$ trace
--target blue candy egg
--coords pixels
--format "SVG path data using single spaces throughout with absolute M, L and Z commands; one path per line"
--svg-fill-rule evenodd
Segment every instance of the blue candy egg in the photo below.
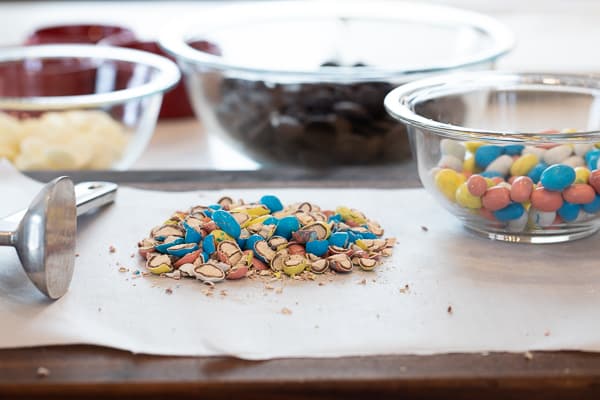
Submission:
M 502 174 L 496 171 L 484 171 L 478 174 L 485 178 L 504 177 Z
M 289 240 L 291 239 L 293 232 L 297 231 L 300 227 L 299 221 L 296 216 L 290 215 L 291 216 L 286 216 L 280 219 L 278 223 L 274 235 L 281 236 Z
M 362 232 L 364 233 L 360 233 L 361 238 L 364 239 L 377 239 L 378 237 L 374 233 L 370 232 Z
M 330 216 L 329 215 L 328 222 L 341 222 L 342 220 L 342 216 L 339 214 L 334 214 Z
M 239 237 L 241 230 L 240 224 L 237 221 L 229 212 L 222 210 L 217 210 L 213 212 L 212 218 L 219 228 L 232 237 L 235 238 Z
M 245 245 L 245 249 L 254 250 L 254 244 L 259 241 L 264 240 L 264 239 L 261 235 L 255 234 L 253 234 L 246 240 Z
M 576 175 L 573 167 L 562 164 L 555 164 L 545 169 L 541 175 L 540 180 L 545 189 L 552 191 L 561 191 L 568 187 L 575 181 Z
M 223 207 L 219 204 L 211 204 L 213 205 L 209 205 L 208 208 L 210 208 L 212 210 L 221 210 L 222 208 Z
M 312 240 L 314 241 L 307 242 L 306 245 L 306 252 L 311 253 L 319 257 L 324 255 L 328 252 L 329 244 L 328 240 Z
M 583 210 L 588 213 L 593 214 L 597 213 L 600 209 L 600 195 L 596 195 L 594 200 L 591 203 L 585 204 L 582 207 Z
M 348 231 L 349 243 L 354 243 L 358 240 L 361 239 L 359 235 L 352 231 Z
M 597 169 L 597 162 L 600 157 L 600 149 L 592 149 L 586 153 L 584 157 L 586 162 L 587 167 L 592 171 Z
M 205 217 L 211 218 L 214 210 L 213 210 L 209 208 L 203 211 L 203 213 L 207 216 Z
M 336 232 L 331 234 L 328 240 L 330 245 L 331 245 L 343 248 L 347 248 L 349 244 L 350 240 L 349 235 L 347 232 Z
M 269 217 L 263 221 L 263 225 L 277 225 L 279 221 L 280 220 L 275 217 L 271 216 Z
M 503 149 L 501 146 L 491 145 L 483 145 L 478 148 L 475 153 L 475 162 L 477 166 L 481 168 L 485 168 L 503 153 Z
M 201 255 L 203 258 L 202 260 L 205 264 L 210 259 L 210 255 L 208 253 L 204 252 L 202 252 Z
M 164 254 L 167 253 L 167 249 L 172 246 L 185 243 L 184 238 L 178 238 L 173 241 L 169 243 L 165 243 L 155 246 L 156 251 Z
M 202 245 L 203 251 L 209 254 L 213 254 L 216 250 L 216 245 L 214 235 L 211 233 L 206 236 L 203 240 Z
M 532 168 L 528 174 L 528 177 L 531 178 L 534 183 L 538 183 L 540 179 L 542 173 L 548 166 L 546 163 L 542 162 L 536 165 Z
M 494 212 L 494 215 L 497 220 L 502 222 L 512 220 L 518 219 L 523 215 L 524 211 L 524 207 L 519 203 L 512 203 L 502 209 L 498 210 Z
M 185 242 L 188 243 L 199 243 L 202 238 L 201 233 L 189 225 L 185 222 L 183 223 L 185 230 Z
M 167 249 L 167 253 L 174 256 L 181 257 L 191 252 L 198 250 L 199 246 L 195 243 L 189 243 L 183 248 L 173 249 L 173 247 L 177 245 L 172 245 L 168 248 Z
M 260 198 L 260 204 L 262 204 L 266 206 L 271 212 L 271 213 L 280 211 L 284 208 L 279 198 L 273 195 L 266 195 Z
M 558 214 L 563 220 L 567 222 L 571 222 L 575 220 L 576 219 L 578 215 L 580 210 L 580 206 L 576 204 L 569 203 L 565 201 L 564 201 L 562 206 L 557 212 Z
M 518 155 L 520 155 L 524 149 L 525 145 L 506 145 L 508 146 L 504 146 L 504 154 L 511 156 Z
M 244 249 L 246 245 L 247 239 L 248 238 L 243 238 L 239 237 L 235 239 L 238 245 L 241 249 Z

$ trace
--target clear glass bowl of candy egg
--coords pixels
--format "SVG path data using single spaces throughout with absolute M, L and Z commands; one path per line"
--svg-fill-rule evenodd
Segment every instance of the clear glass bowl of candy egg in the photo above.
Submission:
M 21 170 L 33 170 L 128 169 L 141 154 L 153 133 L 164 92 L 177 83 L 180 77 L 178 67 L 166 58 L 140 51 L 122 48 L 108 48 L 92 45 L 64 44 L 5 48 L 0 51 L 0 158 L 6 158 Z
M 600 80 L 589 76 L 554 74 L 519 74 L 496 72 L 472 72 L 425 79 L 395 89 L 384 100 L 389 113 L 408 126 L 408 131 L 415 145 L 419 176 L 425 188 L 438 202 L 464 222 L 466 227 L 489 238 L 513 242 L 544 243 L 563 242 L 588 236 L 598 230 L 600 206 L 600 172 L 598 161 L 600 154 Z M 444 106 L 449 99 L 460 99 L 466 106 L 462 124 L 455 124 L 453 110 Z
M 488 69 L 512 47 L 513 36 L 506 28 L 491 18 L 475 13 L 434 5 L 399 2 L 355 2 L 299 1 L 293 2 L 240 3 L 195 16 L 191 25 L 180 21 L 161 38 L 161 45 L 174 56 L 184 72 L 195 109 L 210 135 L 226 139 L 233 146 L 264 166 L 284 164 L 310 167 L 317 166 L 365 164 L 396 164 L 410 158 L 410 148 L 405 129 L 386 114 L 383 104 L 384 96 L 397 85 L 434 72 L 471 68 Z M 203 39 L 218 46 L 221 54 L 210 54 L 194 48 L 189 44 Z M 459 101 L 449 105 L 458 116 L 464 107 Z

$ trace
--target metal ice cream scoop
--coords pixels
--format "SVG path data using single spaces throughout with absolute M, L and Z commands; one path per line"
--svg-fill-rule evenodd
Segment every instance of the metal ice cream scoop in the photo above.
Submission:
M 51 299 L 57 299 L 65 294 L 71 281 L 75 260 L 75 250 L 77 227 L 77 216 L 95 208 L 114 201 L 118 185 L 107 182 L 87 182 L 76 185 L 67 177 L 60 177 L 46 184 L 32 201 L 28 209 L 14 214 L 0 220 L 0 246 L 11 246 L 15 248 L 25 272 L 37 288 Z

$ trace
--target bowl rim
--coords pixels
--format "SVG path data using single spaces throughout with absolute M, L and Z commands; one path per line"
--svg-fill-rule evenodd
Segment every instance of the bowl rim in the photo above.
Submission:
M 136 99 L 164 92 L 173 87 L 179 82 L 181 74 L 176 64 L 167 58 L 147 52 L 133 49 L 87 44 L 50 44 L 46 45 L 5 47 L 0 52 L 0 64 L 7 62 L 21 61 L 29 59 L 58 59 L 62 58 L 101 59 L 142 64 L 155 68 L 159 72 L 148 82 L 138 86 L 109 92 L 79 95 L 57 96 L 0 97 L 0 109 L 9 110 L 54 110 L 74 108 L 91 108 L 122 103 L 129 100 Z
M 490 130 L 466 127 L 430 119 L 418 114 L 412 109 L 415 102 L 447 95 L 487 89 L 496 90 L 529 90 L 533 89 L 551 92 L 575 93 L 590 92 L 600 97 L 600 74 L 579 74 L 540 72 L 480 71 L 446 74 L 414 81 L 396 88 L 389 92 L 384 99 L 384 105 L 388 113 L 397 120 L 416 128 L 430 131 L 442 136 L 463 141 L 468 140 L 482 140 L 495 142 L 570 143 L 585 143 L 593 140 L 600 141 L 600 130 L 552 133 L 510 130 Z
M 417 22 L 435 26 L 469 26 L 480 32 L 488 35 L 492 42 L 489 47 L 473 55 L 463 57 L 452 62 L 434 64 L 429 67 L 416 69 L 405 68 L 393 69 L 377 67 L 321 67 L 313 71 L 247 67 L 239 63 L 225 61 L 221 55 L 211 54 L 194 49 L 186 41 L 189 33 L 198 34 L 188 29 L 190 25 L 178 21 L 172 24 L 160 35 L 159 44 L 170 54 L 179 60 L 199 64 L 207 67 L 244 73 L 337 81 L 350 79 L 365 80 L 380 80 L 406 76 L 412 79 L 414 75 L 444 71 L 467 67 L 493 61 L 507 53 L 514 47 L 515 41 L 513 33 L 503 24 L 491 17 L 480 13 L 442 5 L 400 1 L 385 1 L 377 0 L 370 2 L 346 1 L 341 8 L 339 2 L 324 0 L 316 3 L 305 1 L 282 1 L 274 3 L 258 3 L 254 1 L 246 3 L 223 6 L 207 12 L 203 18 L 208 21 L 230 21 L 232 15 L 248 19 L 257 14 L 263 19 L 287 16 L 307 15 L 314 17 L 329 17 L 347 13 L 361 17 L 393 15 L 403 21 Z

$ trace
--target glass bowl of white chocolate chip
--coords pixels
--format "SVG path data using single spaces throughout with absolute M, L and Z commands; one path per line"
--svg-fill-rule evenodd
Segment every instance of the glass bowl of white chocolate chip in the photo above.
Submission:
M 424 79 L 399 87 L 388 94 L 385 100 L 386 110 L 398 120 L 407 124 L 412 147 L 417 160 L 419 176 L 426 190 L 442 205 L 461 220 L 468 229 L 491 239 L 527 243 L 556 243 L 582 238 L 597 232 L 600 227 L 600 76 L 539 73 L 471 72 Z M 462 101 L 465 105 L 463 114 L 458 115 L 444 105 L 451 99 Z
M 176 65 L 167 59 L 150 53 L 124 48 L 113 48 L 90 45 L 44 45 L 38 46 L 3 48 L 0 52 L 0 158 L 6 158 L 21 170 L 64 170 L 103 169 L 123 170 L 129 168 L 142 153 L 153 133 L 164 92 L 174 86 L 181 77 Z

